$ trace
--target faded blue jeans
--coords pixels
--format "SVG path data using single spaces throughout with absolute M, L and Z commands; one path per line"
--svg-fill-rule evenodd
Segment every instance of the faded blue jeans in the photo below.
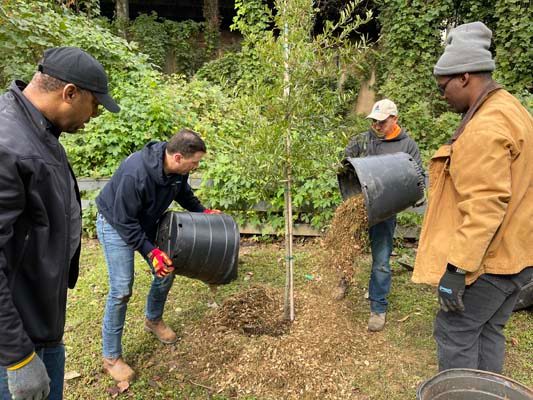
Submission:
M 393 248 L 393 241 L 396 224 L 396 216 L 392 217 L 369 228 L 369 234 L 372 257 L 372 267 L 369 285 L 369 299 L 371 312 L 378 313 L 386 313 L 388 304 L 387 297 L 389 293 L 391 285 L 391 277 L 390 258 Z
M 50 380 L 50 393 L 47 400 L 59 400 L 63 399 L 64 370 L 65 364 L 65 350 L 63 344 L 57 346 L 38 349 L 35 350 L 36 354 L 43 360 Z M 12 400 L 8 388 L 6 368 L 0 367 L 0 400 Z
M 125 243 L 114 228 L 98 212 L 96 225 L 98 238 L 102 246 L 108 270 L 109 291 L 106 303 L 102 329 L 103 349 L 103 357 L 115 359 L 122 355 L 122 345 L 121 341 L 123 332 L 128 302 L 132 294 L 132 289 L 134 281 L 134 250 Z M 162 318 L 167 297 L 173 283 L 175 275 L 172 273 L 163 278 L 158 278 L 154 274 L 149 293 L 147 297 L 145 314 L 147 319 L 156 321 Z M 153 268 L 147 259 L 149 266 L 153 273 Z

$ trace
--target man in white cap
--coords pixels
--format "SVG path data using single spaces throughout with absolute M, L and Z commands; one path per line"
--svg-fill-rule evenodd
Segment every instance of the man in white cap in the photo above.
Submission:
M 403 152 L 411 155 L 422 169 L 422 165 L 418 147 L 414 140 L 410 138 L 406 131 L 398 125 L 398 109 L 394 102 L 388 99 L 384 99 L 375 103 L 371 112 L 367 117 L 372 121 L 370 129 L 366 132 L 360 134 L 351 139 L 345 151 L 346 157 L 362 157 Z M 388 303 L 387 298 L 390 291 L 391 283 L 390 257 L 393 249 L 393 240 L 396 223 L 396 215 L 369 228 L 369 234 L 372 256 L 372 270 L 369 283 L 370 316 L 368 326 L 369 331 L 382 331 L 385 325 Z
M 437 285 L 441 311 L 436 316 L 434 335 L 437 342 L 439 369 L 462 368 L 480 369 L 500 373 L 502 369 L 505 349 L 504 327 L 513 309 L 522 286 L 533 278 L 533 248 L 531 242 L 533 228 L 533 119 L 519 101 L 493 81 L 491 75 L 495 65 L 489 50 L 492 32 L 480 21 L 458 26 L 449 33 L 445 50 L 433 69 L 440 93 L 455 111 L 463 114 L 463 119 L 448 143 L 439 148 L 431 160 L 429 171 L 429 201 L 423 224 L 413 278 L 414 282 Z

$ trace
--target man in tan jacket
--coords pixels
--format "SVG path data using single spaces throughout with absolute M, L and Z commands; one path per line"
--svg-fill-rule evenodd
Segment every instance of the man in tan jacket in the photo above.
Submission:
M 434 333 L 438 350 L 439 370 L 454 368 L 469 368 L 486 370 L 498 373 L 502 370 L 505 347 L 503 329 L 512 312 L 521 287 L 533 278 L 533 162 L 533 119 L 519 101 L 493 81 L 491 75 L 495 65 L 489 50 L 492 33 L 481 21 L 457 26 L 449 33 L 445 50 L 433 70 L 440 93 L 455 111 L 463 114 L 463 119 L 448 144 L 443 145 L 432 158 L 429 169 L 429 202 L 423 224 L 413 278 L 413 282 L 437 285 L 441 309 L 436 316 Z

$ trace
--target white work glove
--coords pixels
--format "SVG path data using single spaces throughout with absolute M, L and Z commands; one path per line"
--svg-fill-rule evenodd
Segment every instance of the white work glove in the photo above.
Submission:
M 37 355 L 34 353 L 25 360 L 18 364 L 24 364 L 19 367 L 15 366 L 7 369 L 8 386 L 13 400 L 42 400 L 47 398 L 50 392 L 50 379 L 48 376 L 45 365 Z M 25 363 L 28 359 L 29 361 Z

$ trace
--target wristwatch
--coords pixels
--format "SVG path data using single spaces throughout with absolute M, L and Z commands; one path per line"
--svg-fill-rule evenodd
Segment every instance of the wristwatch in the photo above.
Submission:
M 447 269 L 448 271 L 460 274 L 465 275 L 468 271 L 465 270 L 457 267 L 453 265 L 448 263 L 447 265 Z

